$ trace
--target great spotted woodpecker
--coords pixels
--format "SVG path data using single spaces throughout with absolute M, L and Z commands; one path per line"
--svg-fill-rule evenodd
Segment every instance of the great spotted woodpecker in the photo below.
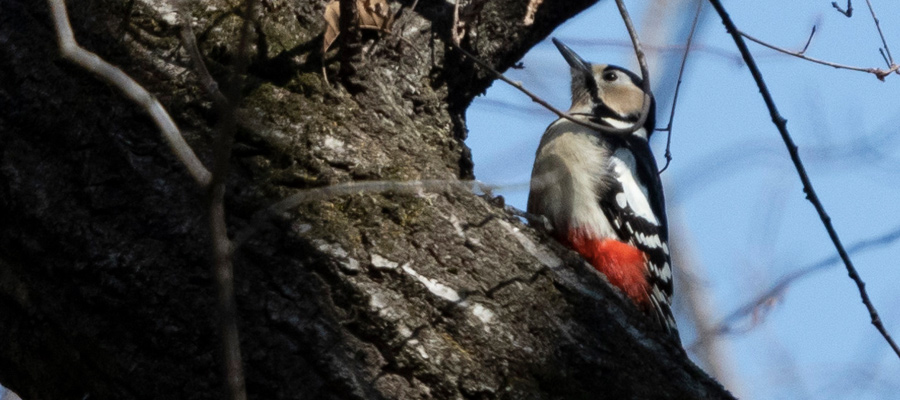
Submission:
M 651 101 L 650 112 L 643 126 L 628 135 L 597 131 L 561 118 L 552 123 L 543 134 L 535 159 L 527 208 L 529 213 L 546 217 L 553 228 L 557 239 L 580 254 L 664 330 L 668 332 L 678 341 L 678 331 L 671 311 L 672 273 L 667 238 L 667 225 L 663 194 L 655 160 L 648 143 L 655 126 L 655 104 Z M 640 118 L 644 95 L 641 78 L 629 71 L 615 65 L 591 65 L 560 41 L 552 40 L 571 67 L 572 81 L 572 105 L 568 113 L 577 118 L 614 128 L 631 128 Z

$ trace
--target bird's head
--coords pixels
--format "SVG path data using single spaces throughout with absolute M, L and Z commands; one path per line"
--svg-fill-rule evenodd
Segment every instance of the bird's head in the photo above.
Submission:
M 569 112 L 573 114 L 589 115 L 595 119 L 617 128 L 631 127 L 640 117 L 643 104 L 644 92 L 642 88 L 642 79 L 634 73 L 619 66 L 604 64 L 592 64 L 585 61 L 566 45 L 554 38 L 553 42 L 571 67 L 571 75 L 572 105 Z M 655 102 L 651 93 L 651 101 L 649 114 L 644 125 L 647 135 L 652 134 L 655 124 Z

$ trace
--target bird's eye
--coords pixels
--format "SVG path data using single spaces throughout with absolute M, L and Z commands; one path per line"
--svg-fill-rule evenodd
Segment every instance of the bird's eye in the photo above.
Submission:
M 603 75 L 603 80 L 609 82 L 615 81 L 618 77 L 617 73 L 613 71 L 608 71 L 610 72 L 605 72 Z

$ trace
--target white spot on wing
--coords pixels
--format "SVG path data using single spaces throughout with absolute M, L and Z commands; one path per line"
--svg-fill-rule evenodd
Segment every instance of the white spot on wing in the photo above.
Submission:
M 666 297 L 661 291 L 660 291 L 658 286 L 654 285 L 652 290 L 652 294 L 655 299 L 660 303 L 665 303 Z
M 627 203 L 636 215 L 658 226 L 659 222 L 648 201 L 648 192 L 647 188 L 636 180 L 636 162 L 634 156 L 630 150 L 623 148 L 619 148 L 610 158 L 610 162 L 617 179 L 623 187 L 623 193 Z
M 661 269 L 660 273 L 660 277 L 663 281 L 667 282 L 671 280 L 671 268 L 669 264 L 668 263 L 664 263 L 663 267 Z
M 627 203 L 626 196 L 624 193 L 621 192 L 616 195 L 616 201 L 620 208 L 624 208 L 623 209 L 627 207 Z

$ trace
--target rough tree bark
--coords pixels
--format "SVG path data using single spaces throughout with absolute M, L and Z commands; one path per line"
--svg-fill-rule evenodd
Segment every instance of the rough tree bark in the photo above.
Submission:
M 496 398 L 714 399 L 732 397 L 677 350 L 644 329 L 643 319 L 574 255 L 509 216 L 491 198 L 451 189 L 414 194 L 364 193 L 306 204 L 271 219 L 235 253 L 236 285 L 248 393 L 255 399 Z M 216 357 L 209 241 L 202 194 L 169 152 L 150 120 L 115 89 L 59 58 L 46 3 L 38 0 L 0 0 L 0 382 L 27 399 L 221 399 L 222 382 Z M 246 229 L 254 213 L 297 190 L 350 181 L 472 178 L 464 115 L 468 103 L 493 80 L 447 46 L 453 3 L 422 0 L 415 10 L 405 10 L 389 35 L 367 33 L 351 91 L 323 83 L 321 65 L 337 74 L 337 59 L 317 55 L 322 42 L 324 1 L 264 0 L 254 27 L 253 58 L 238 117 L 240 121 L 226 197 L 230 232 Z M 179 42 L 174 9 L 165 0 L 98 0 L 68 2 L 78 42 L 125 70 L 161 99 L 208 166 L 216 116 Z M 527 0 L 493 0 L 462 7 L 468 30 L 462 44 L 502 71 L 559 24 L 594 1 L 544 0 L 532 25 L 523 25 Z M 214 75 L 227 77 L 243 17 L 235 1 L 209 0 L 191 5 L 200 47 Z

